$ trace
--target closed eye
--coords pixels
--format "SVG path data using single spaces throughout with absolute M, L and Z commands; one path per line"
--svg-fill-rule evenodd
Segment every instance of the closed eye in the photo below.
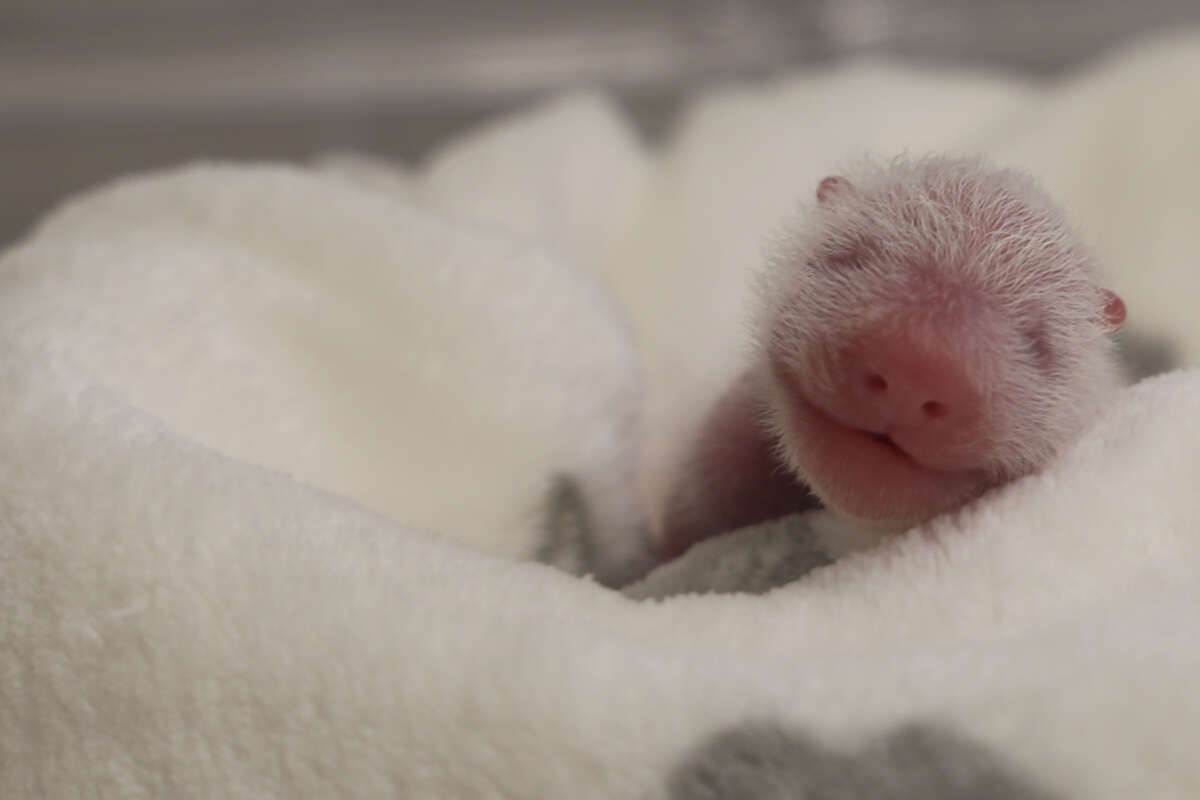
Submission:
M 861 268 L 862 264 L 862 253 L 856 250 L 840 251 L 829 254 L 825 259 L 829 267 L 835 270 L 841 271 Z
M 1036 367 L 1042 370 L 1049 369 L 1054 363 L 1054 354 L 1043 327 L 1038 326 L 1023 333 L 1024 345 L 1030 359 Z
M 817 268 L 823 267 L 837 272 L 862 268 L 869 260 L 878 255 L 879 249 L 876 243 L 872 240 L 864 237 L 844 238 L 839 237 L 830 243 L 818 253 L 810 263 L 810 267 Z

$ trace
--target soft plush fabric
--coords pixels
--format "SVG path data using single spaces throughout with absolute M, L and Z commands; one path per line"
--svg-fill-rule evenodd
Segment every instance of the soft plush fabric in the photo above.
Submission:
M 749 280 L 769 231 L 842 159 L 870 152 L 977 151 L 1035 171 L 1071 212 L 1129 304 L 1131 329 L 1184 367 L 1200 358 L 1198 234 L 1200 39 L 1184 37 L 1131 50 L 1059 84 L 863 64 L 698 96 L 661 152 L 646 150 L 616 107 L 597 95 L 566 97 L 468 133 L 410 169 L 343 155 L 310 166 L 202 164 L 120 182 L 69 202 L 0 259 L 0 797 L 822 798 L 1187 798 L 1200 794 L 1200 490 L 1200 371 L 1182 370 L 1131 386 L 1057 463 L 960 511 L 883 542 L 856 540 L 824 513 L 719 538 L 622 593 L 611 588 L 645 572 L 655 515 L 680 447 L 741 357 Z M 678 593 L 703 588 L 756 590 L 771 565 L 802 577 L 768 593 Z M 819 548 L 819 559 L 786 562 L 799 544 Z

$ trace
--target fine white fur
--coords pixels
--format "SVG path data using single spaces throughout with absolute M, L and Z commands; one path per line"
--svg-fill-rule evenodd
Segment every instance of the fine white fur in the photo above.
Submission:
M 630 315 L 650 392 L 650 433 L 683 429 L 726 383 L 763 238 L 836 164 L 860 150 L 984 149 L 1059 167 L 1047 181 L 1110 267 L 1135 323 L 1169 336 L 1185 357 L 1200 352 L 1194 319 L 1150 304 L 1197 308 L 1194 235 L 1200 163 L 1117 145 L 1104 121 L 1171 142 L 1198 119 L 1187 100 L 1200 78 L 1200 41 L 1182 40 L 1127 55 L 1059 87 L 1032 88 L 1006 79 L 860 68 L 702 98 L 663 160 L 649 167 L 635 146 L 627 195 L 566 181 L 570 196 L 637 203 L 634 220 L 604 206 L 604 236 L 573 215 L 579 236 L 557 235 L 552 258 L 530 243 L 544 228 L 513 232 L 446 190 L 430 213 L 438 160 L 401 181 L 366 184 L 358 173 L 273 167 L 203 167 L 131 181 L 70 204 L 0 262 L 0 797 L 148 797 L 665 798 L 670 774 L 707 736 L 747 721 L 774 720 L 846 750 L 915 719 L 934 720 L 974 740 L 1034 782 L 1067 798 L 1195 798 L 1200 780 L 1193 744 L 1200 735 L 1200 529 L 1200 372 L 1180 372 L 1128 388 L 1046 472 L 1019 480 L 976 504 L 766 596 L 707 596 L 638 604 L 594 583 L 522 560 L 542 534 L 535 514 L 549 472 L 581 475 L 606 540 L 641 515 L 626 505 L 635 360 L 615 305 L 570 262 L 570 242 L 606 242 L 593 266 Z M 530 136 L 623 160 L 625 122 L 604 104 L 605 128 L 554 108 L 514 120 Z M 471 147 L 553 172 L 536 147 L 491 150 L 493 129 Z M 1144 125 L 1144 104 L 1171 114 L 1171 125 Z M 1120 212 L 1134 208 L 1148 224 L 1124 224 Z M 546 185 L 532 180 L 512 190 L 536 195 Z
M 953 352 L 983 394 L 985 425 L 966 442 L 949 442 L 1001 480 L 1039 468 L 1088 424 L 1119 385 L 1095 260 L 1057 208 L 1028 175 L 991 166 L 981 159 L 936 156 L 879 163 L 863 160 L 845 169 L 842 187 L 782 227 L 768 256 L 769 267 L 760 282 L 759 359 L 775 352 L 803 386 L 809 399 L 835 408 L 841 380 L 834 357 L 840 347 L 867 332 L 882 331 L 929 340 Z M 782 407 L 796 401 L 775 389 L 776 427 L 785 458 L 821 492 L 821 471 L 790 446 Z

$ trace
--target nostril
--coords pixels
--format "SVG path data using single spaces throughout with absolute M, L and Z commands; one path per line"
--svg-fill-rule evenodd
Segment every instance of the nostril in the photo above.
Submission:
M 888 386 L 886 379 L 877 373 L 870 373 L 864 378 L 864 383 L 867 389 L 873 393 L 881 393 L 887 390 Z
M 930 400 L 925 402 L 921 407 L 922 412 L 928 419 L 940 419 L 947 415 L 949 410 L 945 404 L 937 401 Z

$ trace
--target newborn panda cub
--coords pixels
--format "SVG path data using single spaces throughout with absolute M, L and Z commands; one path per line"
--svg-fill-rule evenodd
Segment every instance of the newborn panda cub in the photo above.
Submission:
M 702 538 L 821 505 L 847 518 L 878 528 L 903 529 L 961 505 L 999 484 L 1041 468 L 1092 420 L 1120 382 L 1111 336 L 1126 317 L 1122 299 L 1095 283 L 1095 260 L 1049 198 L 1023 173 L 990 168 L 978 159 L 931 158 L 863 166 L 819 182 L 814 209 L 775 240 L 760 285 L 756 342 L 751 365 L 710 412 L 668 501 L 663 520 L 664 556 L 676 556 Z

